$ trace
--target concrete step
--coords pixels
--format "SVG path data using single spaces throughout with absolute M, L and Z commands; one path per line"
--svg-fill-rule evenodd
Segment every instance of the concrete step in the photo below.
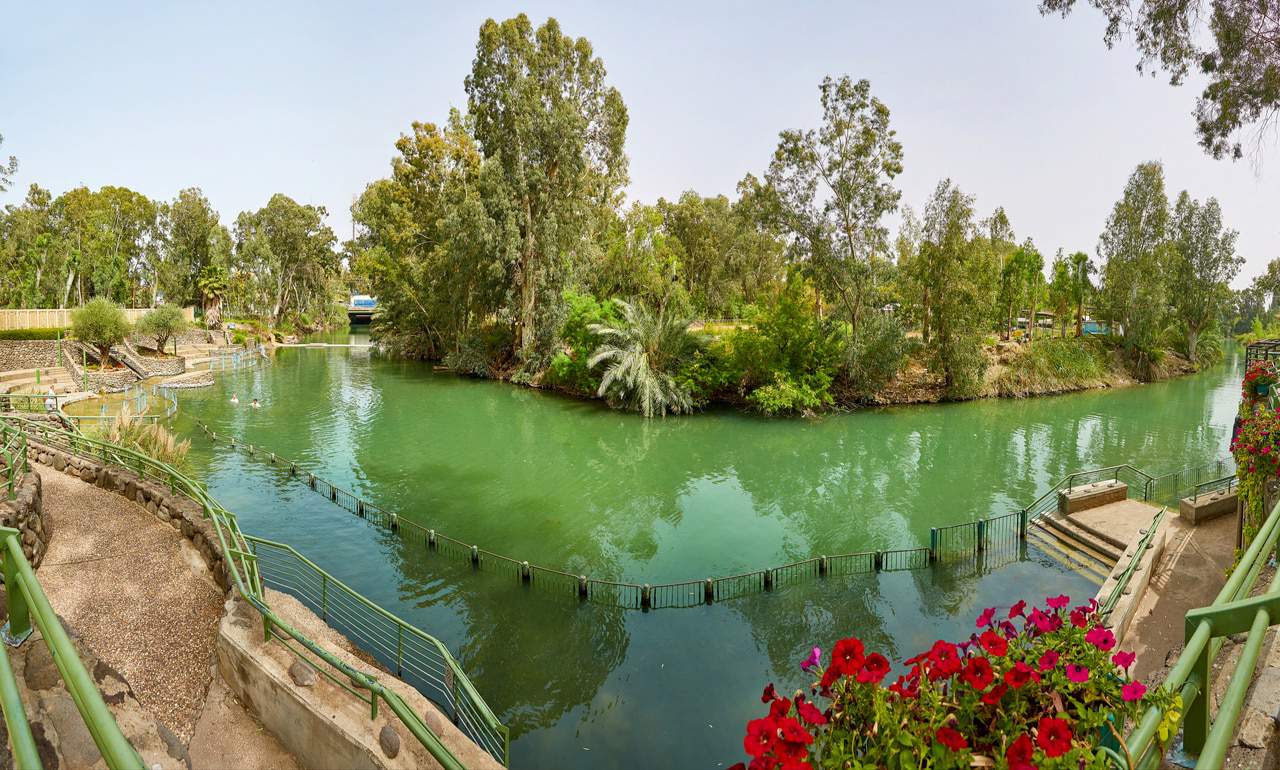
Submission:
M 5 372 L 0 372 L 0 383 L 16 380 L 34 379 L 38 371 L 42 379 L 46 376 L 66 376 L 68 373 L 64 367 L 56 366 L 50 367 L 44 367 L 25 369 L 12 370 Z
M 1029 542 L 1036 546 L 1048 556 L 1072 571 L 1085 575 L 1099 584 L 1105 581 L 1111 569 L 1110 565 L 1086 546 L 1065 536 L 1043 528 L 1033 526 L 1028 528 L 1027 537 Z
M 1108 569 L 1118 562 L 1124 549 L 1123 544 L 1118 547 L 1113 543 L 1098 536 L 1095 530 L 1081 526 L 1070 517 L 1049 513 L 1036 519 L 1036 523 L 1068 545 L 1091 553 L 1095 558 L 1107 564 Z

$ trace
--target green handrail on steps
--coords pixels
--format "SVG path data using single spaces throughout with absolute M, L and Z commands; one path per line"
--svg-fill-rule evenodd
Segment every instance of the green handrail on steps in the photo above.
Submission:
M 0 526 L 0 555 L 3 559 L 4 590 L 7 598 L 9 619 L 4 628 L 5 641 L 16 647 L 30 635 L 33 619 L 50 651 L 56 667 L 103 759 L 108 768 L 141 770 L 144 766 L 140 757 L 125 737 L 103 699 L 92 677 L 79 658 L 75 648 L 50 604 L 22 550 L 21 531 Z M 19 693 L 12 668 L 6 652 L 0 655 L 0 696 L 17 768 L 39 770 L 42 766 Z
M 430 729 L 419 715 L 405 703 L 398 693 L 385 687 L 373 676 L 350 666 L 289 625 L 266 604 L 250 543 L 240 530 L 235 516 L 209 495 L 205 486 L 166 464 L 124 447 L 73 433 L 17 416 L 5 415 L 4 433 L 19 429 L 43 444 L 56 447 L 72 453 L 91 456 L 136 472 L 139 476 L 164 483 L 171 489 L 181 492 L 202 506 L 205 517 L 211 519 L 227 566 L 238 592 L 263 618 L 265 637 L 268 641 L 275 638 L 300 657 L 307 657 L 285 640 L 293 640 L 317 658 L 337 670 L 356 688 L 368 691 L 372 717 L 376 717 L 379 700 L 383 701 L 409 731 L 446 770 L 465 770 L 464 766 Z M 505 765 L 506 755 L 496 758 Z

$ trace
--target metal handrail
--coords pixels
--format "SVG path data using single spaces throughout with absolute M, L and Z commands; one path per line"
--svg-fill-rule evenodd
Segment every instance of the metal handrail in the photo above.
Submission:
M 0 526 L 0 553 L 3 557 L 4 590 L 7 598 L 9 618 L 4 630 L 7 640 L 16 646 L 30 635 L 32 620 L 39 629 L 61 677 L 108 769 L 129 768 L 139 770 L 144 767 L 141 758 L 125 737 L 49 602 L 22 550 L 21 531 Z M 18 767 L 26 769 L 42 767 L 18 692 L 13 672 L 6 653 L 0 656 L 4 662 L 0 667 L 0 696 Z
M 1150 545 L 1167 511 L 1166 507 L 1162 508 L 1153 518 L 1149 526 L 1145 529 L 1132 557 L 1123 572 L 1118 576 L 1116 585 L 1103 602 L 1098 611 L 1100 618 L 1104 621 L 1109 618 L 1117 603 L 1128 587 L 1129 583 L 1141 562 L 1145 552 Z
M 375 677 L 349 665 L 292 627 L 269 607 L 265 601 L 260 577 L 249 540 L 240 530 L 235 516 L 209 495 L 204 485 L 191 479 L 171 466 L 124 447 L 51 427 L 14 416 L 5 416 L 5 429 L 36 433 L 41 443 L 58 447 L 75 454 L 88 454 L 137 472 L 140 477 L 158 480 L 202 505 L 205 517 L 211 520 L 237 593 L 262 615 L 266 640 L 276 639 L 300 657 L 305 657 L 289 640 L 295 641 L 312 655 L 338 671 L 354 687 L 368 692 L 372 716 L 376 717 L 379 701 L 384 702 L 410 732 L 446 770 L 464 770 L 462 765 L 415 711 L 408 706 L 397 692 L 383 686 Z M 498 760 L 506 763 L 505 755 Z
M 1234 473 L 1230 475 L 1200 483 L 1195 486 L 1192 496 L 1193 502 L 1197 502 L 1200 495 L 1219 491 L 1224 489 L 1228 492 L 1238 484 L 1238 475 Z
M 1207 607 L 1191 610 L 1185 616 L 1184 649 L 1161 685 L 1162 690 L 1179 695 L 1184 707 L 1180 721 L 1184 723 L 1184 750 L 1190 754 L 1199 754 L 1197 768 L 1222 767 L 1267 627 L 1280 620 L 1280 572 L 1263 596 L 1246 599 L 1280 536 L 1280 508 L 1279 504 L 1273 509 L 1213 602 Z M 1210 685 L 1213 662 L 1226 636 L 1244 631 L 1249 634 L 1228 688 L 1221 701 L 1217 718 L 1211 718 L 1207 692 Z M 1156 767 L 1162 758 L 1155 737 L 1166 716 L 1158 707 L 1146 711 L 1126 742 L 1134 769 Z

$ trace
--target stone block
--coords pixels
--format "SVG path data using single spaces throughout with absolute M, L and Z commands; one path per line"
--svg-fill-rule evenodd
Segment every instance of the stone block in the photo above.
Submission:
M 1127 484 L 1114 480 L 1108 480 L 1074 487 L 1068 490 L 1061 490 L 1058 494 L 1058 512 L 1065 515 L 1125 500 L 1127 496 Z
M 1196 498 L 1183 498 L 1179 503 L 1179 516 L 1190 524 L 1194 525 L 1223 516 L 1236 513 L 1238 506 L 1238 497 L 1235 491 L 1221 490 L 1208 495 L 1201 495 Z

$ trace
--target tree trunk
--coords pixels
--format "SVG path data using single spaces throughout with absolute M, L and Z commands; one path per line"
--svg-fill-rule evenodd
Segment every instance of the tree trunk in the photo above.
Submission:
M 1194 364 L 1197 362 L 1197 353 L 1199 330 L 1188 327 L 1187 340 L 1188 360 Z
M 518 337 L 519 352 L 528 360 L 535 337 L 536 285 L 535 268 L 535 244 L 533 232 L 533 221 L 531 203 L 527 195 L 524 199 L 525 230 L 524 245 L 521 258 L 521 310 L 520 333 Z
M 1083 337 L 1083 313 L 1082 300 L 1077 302 L 1076 309 L 1076 337 Z

